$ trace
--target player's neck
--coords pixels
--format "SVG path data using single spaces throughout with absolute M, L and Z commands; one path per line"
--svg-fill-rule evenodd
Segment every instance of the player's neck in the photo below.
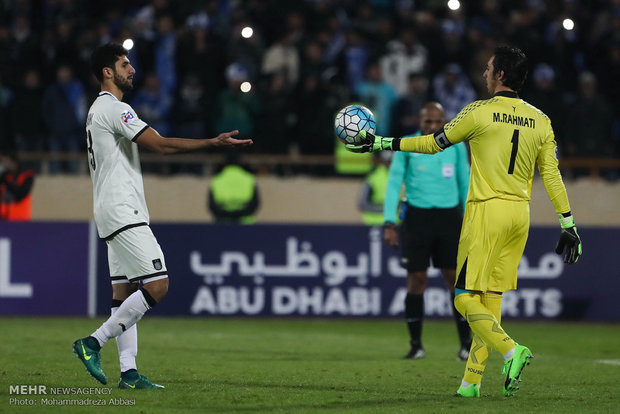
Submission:
M 101 92 L 108 92 L 115 96 L 119 101 L 121 101 L 123 97 L 124 94 L 116 85 L 112 84 L 107 83 L 109 82 L 104 82 L 101 86 Z
M 494 95 L 500 92 L 504 91 L 516 93 L 517 92 L 508 87 L 501 84 L 498 84 L 495 88 L 493 94 Z

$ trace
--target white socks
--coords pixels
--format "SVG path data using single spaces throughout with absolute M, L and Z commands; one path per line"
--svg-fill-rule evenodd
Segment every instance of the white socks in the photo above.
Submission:
M 514 355 L 515 351 L 516 348 L 513 348 L 504 355 L 504 361 L 506 361 L 512 357 Z
M 125 372 L 131 369 L 137 369 L 136 358 L 138 350 L 137 329 L 137 322 L 120 335 L 116 337 L 121 372 Z M 114 306 L 111 310 L 111 315 L 113 315 L 119 308 Z
M 102 347 L 110 338 L 117 337 L 137 323 L 142 317 L 146 311 L 150 308 L 141 290 L 137 290 L 127 298 L 110 318 L 101 325 L 91 336 L 95 337 Z

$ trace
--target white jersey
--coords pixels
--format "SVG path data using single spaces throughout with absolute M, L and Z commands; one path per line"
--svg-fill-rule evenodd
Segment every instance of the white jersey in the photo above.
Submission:
M 138 136 L 148 128 L 147 124 L 138 118 L 131 106 L 120 101 L 109 92 L 101 92 L 90 108 L 86 124 L 88 158 L 89 168 L 93 184 L 94 217 L 100 238 L 107 238 L 127 228 L 150 223 L 145 198 L 138 149 L 138 145 L 134 142 Z

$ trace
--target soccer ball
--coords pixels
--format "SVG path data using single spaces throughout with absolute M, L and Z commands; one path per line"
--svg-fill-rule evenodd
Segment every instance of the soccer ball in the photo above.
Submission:
M 335 118 L 335 133 L 342 142 L 346 144 L 360 144 L 359 139 L 356 137 L 361 130 L 366 130 L 374 134 L 376 127 L 376 122 L 373 113 L 367 108 L 361 105 L 356 104 L 343 107 L 338 113 Z

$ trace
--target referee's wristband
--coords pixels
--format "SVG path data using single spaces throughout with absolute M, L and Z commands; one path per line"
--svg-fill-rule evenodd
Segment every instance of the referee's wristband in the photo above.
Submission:
M 391 222 L 385 222 L 383 226 L 385 228 L 395 228 L 395 223 Z

